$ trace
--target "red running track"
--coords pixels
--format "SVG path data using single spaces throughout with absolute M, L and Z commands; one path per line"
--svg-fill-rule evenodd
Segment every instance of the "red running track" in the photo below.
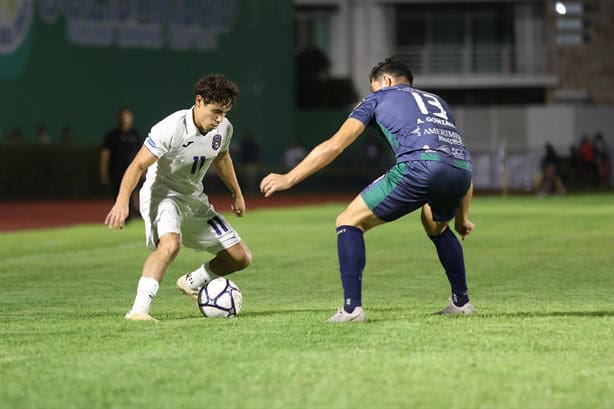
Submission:
M 114 202 L 110 199 L 93 199 L 91 200 L 76 200 L 62 201 L 56 200 L 34 201 L 16 201 L 0 202 L 0 232 L 9 231 L 67 226 L 88 223 L 103 223 L 105 217 Z M 323 195 L 319 194 L 298 196 L 281 194 L 267 199 L 261 196 L 246 197 L 247 210 L 266 207 L 289 207 L 327 203 L 349 203 L 353 195 L 343 195 L 339 194 Z M 216 209 L 224 213 L 230 211 L 230 197 L 221 196 L 209 197 Z

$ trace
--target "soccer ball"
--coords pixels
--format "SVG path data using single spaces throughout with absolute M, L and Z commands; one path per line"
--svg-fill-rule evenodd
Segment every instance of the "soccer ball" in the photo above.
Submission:
M 233 282 L 223 277 L 219 277 L 210 281 L 203 286 L 199 292 L 198 297 L 198 307 L 205 317 L 234 317 L 240 312 L 242 305 L 242 295 L 238 286 Z

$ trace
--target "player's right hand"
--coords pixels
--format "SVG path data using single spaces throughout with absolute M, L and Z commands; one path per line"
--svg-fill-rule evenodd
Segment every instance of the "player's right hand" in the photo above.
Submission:
M 111 209 L 107 215 L 105 219 L 105 224 L 111 229 L 121 229 L 125 226 L 125 221 L 129 213 L 129 208 L 128 204 L 124 204 L 126 205 L 116 203 Z
M 455 229 L 459 234 L 463 241 L 475 228 L 475 223 L 468 219 L 457 219 L 459 218 L 455 219 Z
M 288 177 L 287 174 L 279 174 L 271 173 L 261 180 L 260 189 L 265 197 L 269 197 L 275 192 L 289 189 L 293 186 Z

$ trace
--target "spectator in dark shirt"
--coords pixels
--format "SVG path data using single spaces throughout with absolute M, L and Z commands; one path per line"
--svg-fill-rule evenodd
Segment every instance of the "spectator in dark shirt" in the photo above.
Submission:
M 545 146 L 545 150 L 546 150 L 545 154 L 542 158 L 541 163 L 541 169 L 543 173 L 549 165 L 554 165 L 557 172 L 560 167 L 560 158 L 556 152 L 553 146 L 548 142 Z
M 121 108 L 118 112 L 118 126 L 107 133 L 101 148 L 100 163 L 100 175 L 102 184 L 106 186 L 110 185 L 116 198 L 118 194 L 123 175 L 129 165 L 136 155 L 143 142 L 138 132 L 133 126 L 133 115 L 129 108 Z M 136 205 L 136 188 L 130 201 L 130 210 L 128 219 L 138 217 L 139 214 Z
M 609 149 L 601 132 L 597 132 L 594 136 L 592 146 L 593 144 L 593 148 L 595 155 L 605 155 L 609 156 Z
M 599 182 L 601 187 L 610 187 L 611 171 L 611 161 L 609 149 L 607 145 L 601 132 L 595 134 L 593 141 L 593 146 L 595 157 L 595 163 L 599 177 Z

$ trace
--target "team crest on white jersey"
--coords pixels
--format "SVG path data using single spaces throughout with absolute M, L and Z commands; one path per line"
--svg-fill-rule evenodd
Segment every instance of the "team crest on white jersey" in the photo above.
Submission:
M 220 134 L 217 134 L 213 137 L 212 142 L 212 149 L 217 150 L 220 148 L 222 138 Z

